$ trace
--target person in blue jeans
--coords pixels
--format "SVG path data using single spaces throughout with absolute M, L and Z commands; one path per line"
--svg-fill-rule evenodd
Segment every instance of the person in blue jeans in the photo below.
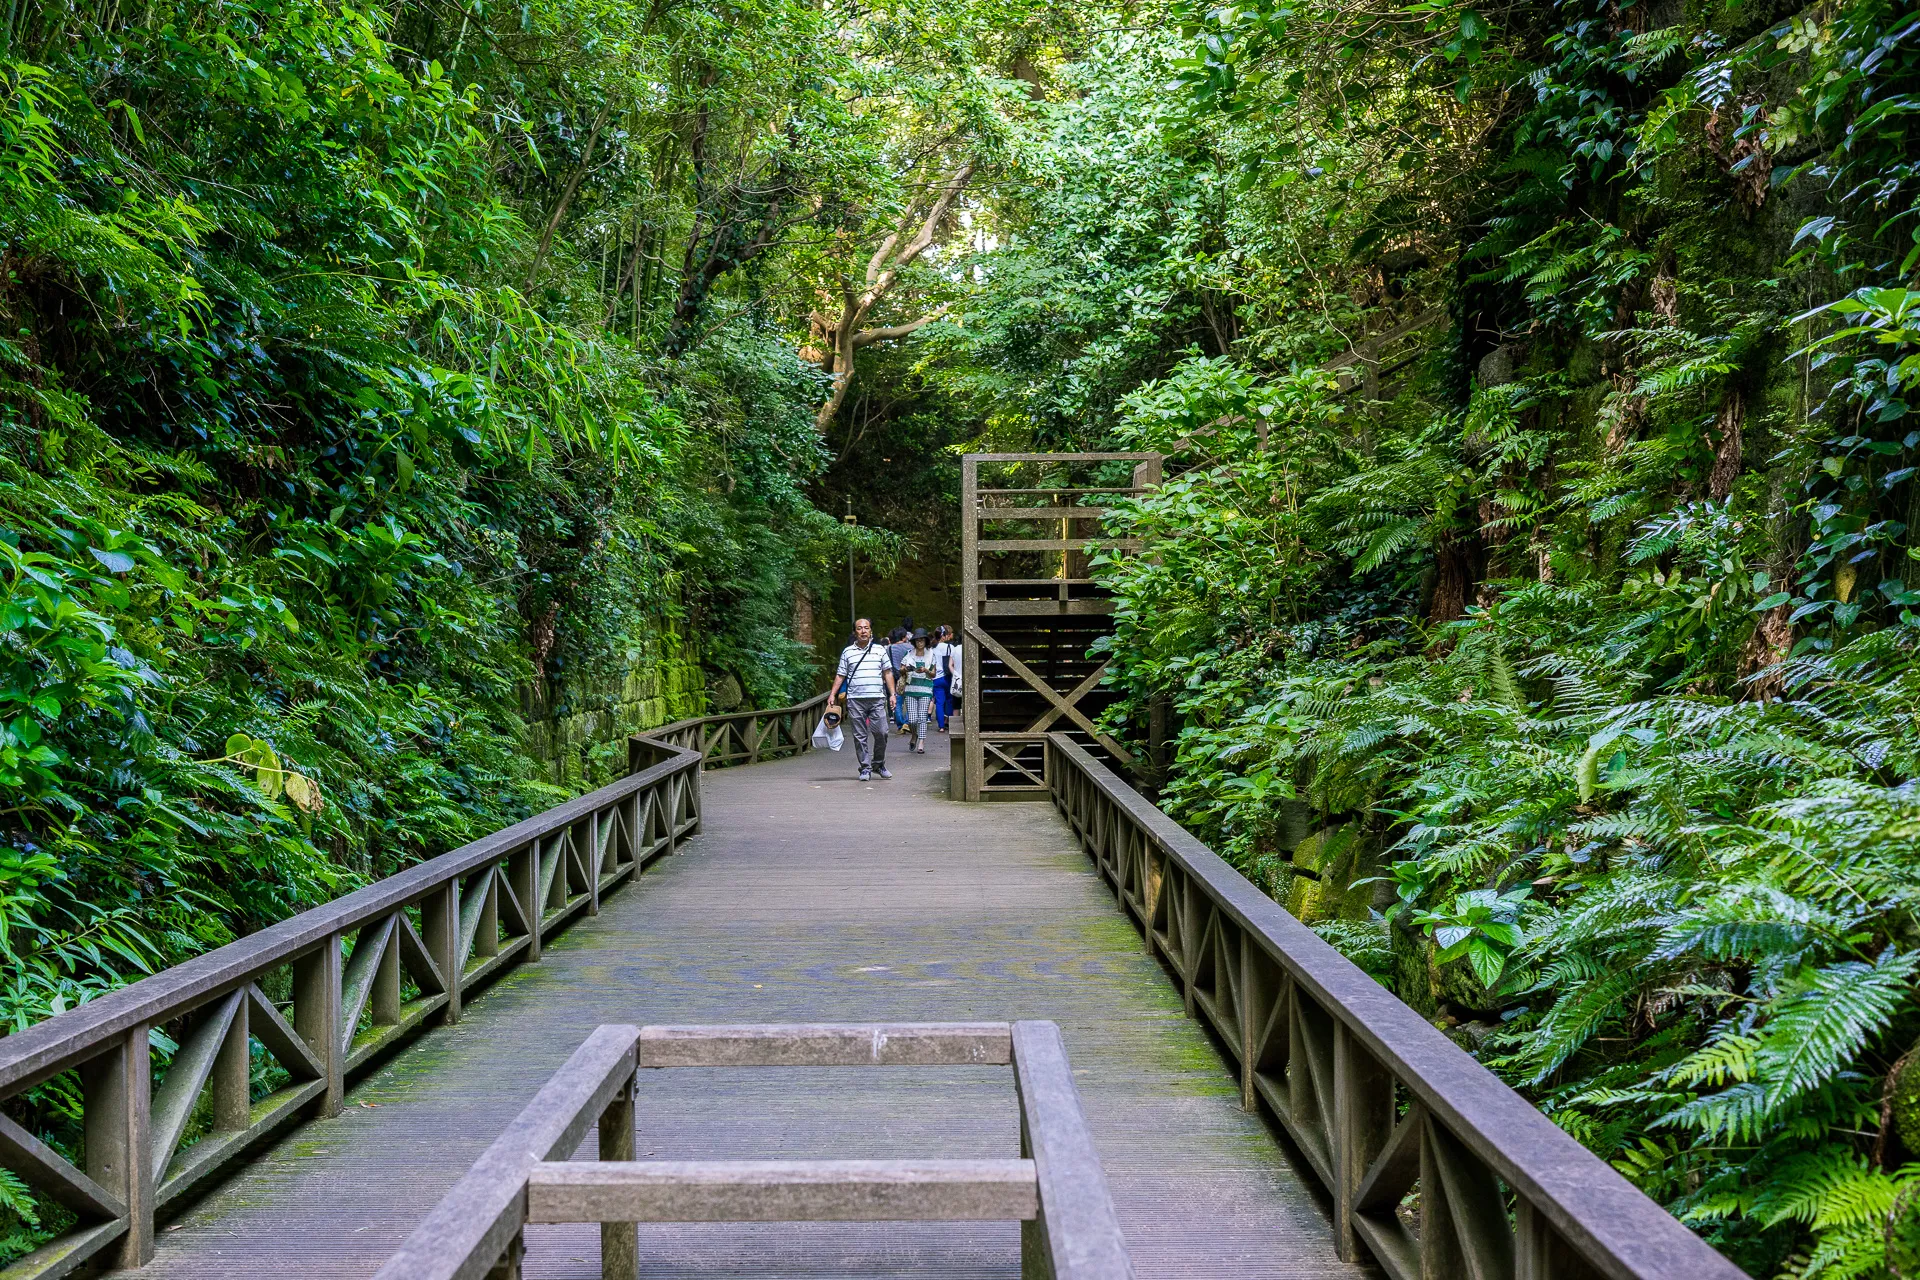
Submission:
M 910 629 L 905 625 L 894 629 L 889 635 L 888 651 L 894 676 L 896 690 L 904 688 L 904 676 L 902 672 L 902 664 L 913 648 Z M 894 710 L 894 720 L 896 732 L 905 732 L 907 728 L 907 709 L 903 698 L 897 701 Z
M 951 627 L 943 625 L 936 627 L 933 645 L 930 650 L 935 662 L 937 674 L 933 684 L 933 707 L 939 733 L 947 733 L 952 679 L 951 663 L 957 659 L 957 649 L 951 642 L 954 633 Z

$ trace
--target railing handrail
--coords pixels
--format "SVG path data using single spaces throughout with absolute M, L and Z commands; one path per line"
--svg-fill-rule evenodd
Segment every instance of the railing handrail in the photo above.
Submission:
M 1049 734 L 1049 748 L 1116 806 L 1203 890 L 1264 954 L 1303 987 L 1444 1126 L 1548 1221 L 1583 1258 L 1622 1280 L 1740 1280 L 1744 1273 L 1363 970 L 1354 964 L 1110 770 L 1065 732 Z M 1050 780 L 1057 802 L 1061 795 L 1061 779 Z
M 636 1280 L 641 1273 L 634 1223 L 712 1221 L 1019 1220 L 1023 1276 L 1051 1280 L 1133 1280 L 1132 1264 L 1057 1024 L 1024 1019 L 1015 1022 L 599 1026 L 382 1265 L 373 1280 L 479 1280 L 488 1275 L 519 1275 L 527 1224 L 600 1222 L 602 1274 L 610 1280 Z M 1009 1065 L 1020 1115 L 1020 1158 L 997 1160 L 635 1160 L 636 1073 L 675 1068 L 941 1067 Z M 770 1176 L 812 1189 L 809 1199 L 754 1195 Z M 598 1163 L 576 1156 L 589 1128 L 598 1128 Z M 969 1187 L 957 1200 L 926 1184 L 942 1179 Z M 876 1189 L 912 1190 L 919 1183 L 921 1195 L 875 1197 Z M 997 1191 L 984 1202 L 973 1193 L 985 1180 Z M 691 1199 L 658 1195 L 662 1188 L 700 1193 Z
M 671 758 L 313 908 L 129 984 L 0 1039 L 0 1091 L 14 1091 L 58 1071 L 89 1046 L 151 1020 L 158 1011 L 179 1009 L 203 995 L 213 995 L 263 968 L 296 958 L 332 933 L 349 932 L 448 881 L 499 857 L 500 852 L 554 834 L 608 803 L 649 787 L 698 761 L 698 753 L 661 742 Z
M 294 958 L 331 933 L 350 931 L 456 875 L 464 874 L 498 856 L 500 851 L 555 833 L 609 803 L 650 786 L 699 759 L 699 753 L 662 740 L 664 734 L 708 724 L 807 711 L 825 703 L 825 693 L 790 707 L 689 718 L 633 735 L 653 740 L 673 757 L 308 910 L 94 998 L 0 1039 L 0 1091 L 30 1086 L 49 1063 L 67 1062 L 90 1041 L 111 1037 L 149 1019 L 157 1012 L 220 990 L 261 967 Z
M 409 1280 L 479 1280 L 494 1271 L 494 1261 L 511 1248 L 515 1251 L 509 1274 L 518 1275 L 517 1247 L 526 1219 L 526 1183 L 534 1167 L 548 1160 L 569 1158 L 612 1103 L 623 1102 L 615 1111 L 630 1129 L 632 1124 L 632 1086 L 641 1027 L 627 1024 L 608 1024 L 597 1027 L 549 1078 L 509 1125 L 429 1212 L 376 1273 L 376 1279 L 403 1277 Z
M 827 693 L 823 691 L 802 702 L 781 708 L 723 713 L 685 719 L 656 727 L 637 737 L 660 737 L 667 734 L 709 724 L 722 723 L 796 713 L 810 710 L 825 705 Z
M 770 718 L 767 730 L 747 729 L 759 755 L 806 751 L 807 736 L 792 731 L 816 700 L 793 707 L 684 721 L 634 737 L 626 777 L 0 1039 L 0 1101 L 75 1067 L 81 1076 L 85 1155 L 76 1165 L 0 1112 L 0 1161 L 42 1194 L 75 1210 L 79 1225 L 8 1268 L 8 1274 L 53 1280 L 111 1247 L 113 1265 L 136 1268 L 152 1257 L 156 1212 L 182 1202 L 225 1174 L 250 1148 L 305 1116 L 338 1114 L 345 1085 L 426 1025 L 459 1021 L 462 999 L 512 965 L 539 960 L 547 939 L 580 914 L 597 914 L 601 898 L 700 828 L 699 774 L 710 753 L 702 726 L 716 721 L 718 738 L 738 737 L 737 719 Z M 148 1032 L 174 1022 L 188 1028 L 161 1084 L 152 1084 Z M 287 1071 L 288 1083 L 257 1100 L 247 1065 L 255 1038 Z M 291 1023 L 264 991 L 291 969 Z M 210 1092 L 214 1121 L 208 1133 L 186 1143 L 193 1116 Z

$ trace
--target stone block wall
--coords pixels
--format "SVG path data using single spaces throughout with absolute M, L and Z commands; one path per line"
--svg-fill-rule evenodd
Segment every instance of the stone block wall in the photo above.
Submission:
M 562 681 L 553 686 L 525 686 L 521 692 L 528 755 L 543 763 L 543 780 L 576 792 L 605 784 L 625 769 L 627 735 L 707 712 L 706 679 L 696 645 L 670 629 L 649 640 L 619 676 L 595 681 Z

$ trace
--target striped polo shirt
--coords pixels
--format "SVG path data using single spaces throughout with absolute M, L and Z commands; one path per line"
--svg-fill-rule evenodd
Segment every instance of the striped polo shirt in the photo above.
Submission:
M 842 651 L 837 673 L 846 680 L 846 693 L 849 698 L 860 699 L 886 697 L 884 675 L 890 667 L 890 656 L 887 644 L 877 640 L 868 646 L 850 645 Z

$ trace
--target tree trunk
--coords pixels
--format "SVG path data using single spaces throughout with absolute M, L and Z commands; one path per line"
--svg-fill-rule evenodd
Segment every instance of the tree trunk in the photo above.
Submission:
M 1708 487 L 1709 496 L 1716 501 L 1726 500 L 1739 474 L 1742 451 L 1742 424 L 1744 409 L 1742 393 L 1736 389 L 1728 391 L 1716 417 L 1717 437 L 1714 441 L 1714 462 L 1709 476 Z
M 793 587 L 793 610 L 792 635 L 795 643 L 810 646 L 815 643 L 814 608 L 810 591 L 805 584 L 796 582 Z

